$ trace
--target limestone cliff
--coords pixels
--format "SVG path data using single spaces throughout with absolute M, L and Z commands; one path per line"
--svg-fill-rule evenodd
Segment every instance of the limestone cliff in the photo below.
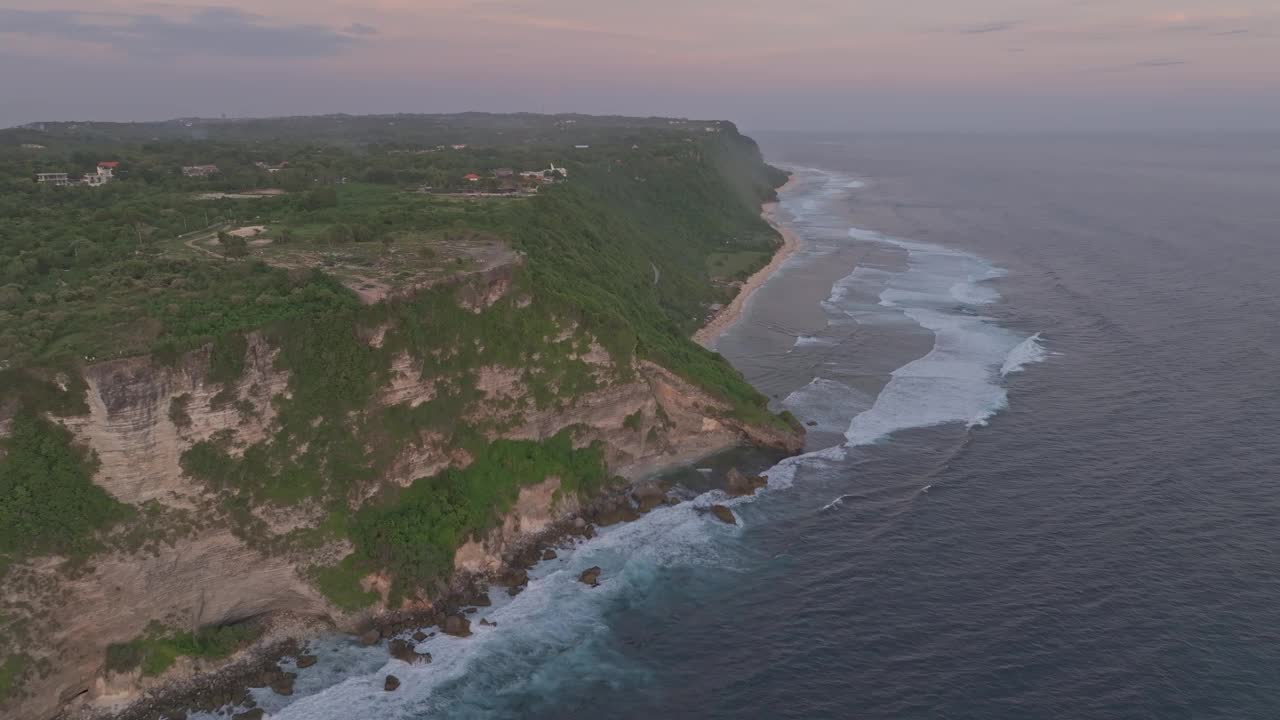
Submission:
M 120 501 L 144 508 L 155 519 L 145 539 L 121 539 L 85 566 L 69 569 L 56 558 L 40 558 L 12 568 L 0 596 L 0 607 L 7 616 L 23 618 L 37 642 L 22 648 L 42 670 L 31 678 L 23 698 L 5 708 L 5 718 L 51 717 L 70 700 L 123 699 L 138 686 L 102 683 L 106 646 L 138 637 L 155 620 L 179 629 L 224 624 L 282 611 L 325 618 L 342 627 L 358 618 L 331 605 L 307 577 L 308 566 L 341 557 L 348 549 L 338 542 L 304 552 L 278 552 L 247 539 L 220 520 L 209 486 L 183 472 L 181 458 L 194 444 L 218 437 L 233 455 L 276 432 L 276 407 L 289 394 L 289 374 L 275 363 L 277 350 L 260 334 L 248 335 L 242 375 L 233 384 L 209 383 L 209 350 L 194 351 L 170 366 L 142 356 L 85 366 L 88 413 L 59 419 L 100 461 L 94 480 Z M 602 378 L 599 387 L 560 407 L 514 413 L 497 438 L 540 440 L 576 426 L 578 444 L 602 443 L 609 470 L 629 480 L 743 441 L 797 451 L 800 438 L 785 431 L 753 427 L 727 418 L 725 403 L 651 362 L 634 361 L 622 381 L 608 381 L 610 357 L 596 344 L 579 356 Z M 506 549 L 579 509 L 577 498 L 559 498 L 557 478 L 522 489 L 515 507 L 489 535 L 468 542 L 457 552 L 455 567 L 470 571 L 496 571 Z M 447 447 L 429 434 L 399 450 L 382 480 L 400 485 L 470 461 L 465 452 Z M 431 378 L 423 378 L 406 355 L 393 362 L 393 372 L 376 394 L 377 403 L 418 405 L 437 393 Z M 519 369 L 494 366 L 482 370 L 477 388 L 484 397 L 468 411 L 479 415 L 526 394 Z M 305 504 L 285 509 L 266 506 L 253 510 L 273 538 L 320 521 L 323 514 Z

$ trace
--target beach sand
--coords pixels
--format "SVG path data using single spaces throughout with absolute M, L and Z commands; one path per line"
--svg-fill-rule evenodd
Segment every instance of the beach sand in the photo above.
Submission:
M 783 238 L 783 244 L 766 266 L 749 277 L 741 287 L 739 292 L 730 303 L 719 311 L 700 329 L 693 336 L 694 341 L 709 349 L 714 349 L 715 344 L 722 334 L 736 323 L 740 318 L 747 302 L 755 291 L 765 283 L 800 246 L 800 239 L 793 231 L 777 221 L 778 201 L 763 203 L 761 215 Z M 779 195 L 784 192 L 796 181 L 794 174 L 778 191 Z

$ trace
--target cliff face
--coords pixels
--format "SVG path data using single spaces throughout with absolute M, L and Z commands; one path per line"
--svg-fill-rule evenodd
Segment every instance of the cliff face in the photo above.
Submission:
M 347 289 L 323 260 L 335 249 L 301 237 L 295 246 L 316 256 L 262 286 L 255 261 L 274 255 L 254 247 L 246 261 L 201 265 L 185 243 L 154 242 L 155 259 L 138 255 L 134 242 L 101 254 L 111 261 L 50 274 L 48 285 L 14 292 L 28 312 L 0 312 L 5 329 L 58 326 L 62 318 L 98 318 L 104 291 L 129 290 L 110 327 L 69 322 L 74 335 L 0 354 L 0 439 L 0 512 L 39 518 L 0 539 L 0 717 L 43 719 L 81 701 L 120 700 L 139 690 L 136 674 L 105 675 L 107 646 L 137 640 L 158 623 L 168 643 L 177 632 L 288 612 L 347 628 L 400 601 L 425 603 L 440 574 L 495 571 L 521 542 L 580 511 L 610 475 L 631 479 L 742 442 L 798 452 L 802 438 L 767 413 L 767 401 L 719 358 L 689 343 L 685 335 L 726 290 L 708 282 L 708 264 L 720 253 L 774 248 L 773 233 L 755 214 L 783 173 L 764 164 L 756 145 L 725 123 L 719 133 L 674 139 L 665 120 L 651 143 L 635 144 L 631 121 L 597 152 L 575 154 L 572 181 L 556 182 L 535 197 L 489 205 L 423 202 L 406 211 L 404 188 L 338 188 L 343 222 L 336 222 L 331 203 L 290 202 L 273 210 L 304 224 L 341 231 L 349 218 L 379 218 L 392 239 L 374 265 L 390 275 L 347 277 Z M 490 263 L 426 264 L 449 275 L 423 284 L 400 262 L 411 239 L 423 256 L 478 238 L 503 246 Z M 78 358 L 185 349 L 211 342 L 176 358 L 137 356 L 68 369 Z M 97 212 L 80 220 L 101 224 L 105 239 L 123 219 Z M 346 157 L 343 167 L 368 168 L 383 156 Z M 146 322 L 138 340 L 114 328 Z M 120 664 L 142 665 L 136 643 Z M 50 240 L 53 255 L 80 256 Z
M 59 419 L 101 462 L 94 480 L 118 500 L 155 512 L 152 536 L 93 558 L 91 565 L 70 572 L 51 557 L 13 567 L 0 597 L 3 612 L 28 618 L 40 643 L 23 649 L 48 670 L 28 683 L 26 697 L 5 711 L 8 718 L 50 717 L 65 702 L 108 694 L 112 700 L 129 697 L 129 685 L 109 687 L 101 682 L 107 645 L 136 639 L 154 620 L 181 630 L 228 623 L 282 611 L 327 618 L 341 626 L 356 619 L 330 604 L 307 578 L 308 566 L 342 557 L 350 547 L 336 542 L 305 553 L 276 553 L 247 541 L 214 518 L 211 488 L 184 473 L 179 458 L 196 443 L 218 437 L 234 455 L 273 433 L 277 403 L 289 393 L 289 375 L 275 365 L 276 350 L 260 335 L 248 336 L 242 376 L 230 385 L 208 382 L 209 351 L 191 353 L 170 367 L 148 358 L 130 358 L 86 367 L 88 414 Z M 496 438 L 542 440 L 575 426 L 578 446 L 601 442 L 609 471 L 630 479 L 745 441 L 796 451 L 799 439 L 783 431 L 762 430 L 724 419 L 726 404 L 651 362 L 635 362 L 626 381 L 607 383 L 560 408 L 526 412 Z M 558 494 L 559 478 L 523 488 L 513 509 L 489 535 L 468 541 L 456 554 L 455 568 L 479 572 L 498 570 L 505 550 L 578 510 L 578 498 Z M 470 462 L 469 456 L 426 437 L 401 449 L 383 479 L 398 485 Z M 430 379 L 422 379 L 408 358 L 401 358 L 376 396 L 378 403 L 416 405 L 431 400 L 436 391 Z M 472 413 L 526 394 L 518 369 L 489 366 L 481 372 L 477 387 L 485 399 L 473 406 Z M 287 508 L 254 508 L 274 537 L 319 522 L 323 514 L 305 505 Z M 595 345 L 582 358 L 603 377 L 610 357 Z
M 124 359 L 85 367 L 89 415 L 64 419 L 64 423 L 98 458 L 102 466 L 94 480 L 120 501 L 136 504 L 153 501 L 180 507 L 194 507 L 205 489 L 201 483 L 184 476 L 180 466 L 181 454 L 197 442 L 210 439 L 220 432 L 233 434 L 232 453 L 268 437 L 275 414 L 273 398 L 287 394 L 289 375 L 273 366 L 276 353 L 259 335 L 249 335 L 243 376 L 228 391 L 222 384 L 207 382 L 209 363 L 208 352 L 193 353 L 174 366 L 161 366 L 148 357 Z

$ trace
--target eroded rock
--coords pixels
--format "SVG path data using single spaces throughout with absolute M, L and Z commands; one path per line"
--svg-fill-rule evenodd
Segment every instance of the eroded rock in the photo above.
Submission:
M 288 672 L 279 672 L 273 679 L 270 685 L 270 689 L 278 695 L 287 696 L 291 696 L 293 693 L 296 674 Z
M 651 482 L 634 487 L 631 493 L 640 513 L 647 513 L 660 506 L 666 502 L 666 491 L 659 483 Z
M 726 492 L 733 497 L 754 495 L 758 489 L 767 486 L 767 479 L 760 476 L 746 476 L 735 468 L 730 470 L 727 476 Z
M 584 571 L 580 576 L 579 581 L 594 587 L 599 585 L 599 577 L 603 571 L 599 566 L 594 566 Z
M 387 675 L 384 684 L 384 691 L 390 692 L 399 689 L 401 682 L 395 675 Z
M 401 639 L 395 639 L 390 642 L 388 647 L 389 653 L 393 658 L 400 660 L 409 664 L 415 664 L 421 662 L 430 662 L 429 658 L 417 652 L 414 643 Z
M 443 632 L 450 635 L 460 637 L 467 637 L 471 635 L 469 619 L 460 614 L 455 614 L 447 617 L 442 627 Z
M 641 514 L 629 505 L 625 505 L 597 516 L 597 524 L 601 527 L 606 527 L 625 522 L 631 522 L 639 518 Z
M 717 504 L 710 507 L 710 511 L 717 519 L 727 524 L 736 525 L 737 521 L 735 516 L 731 510 L 726 506 Z

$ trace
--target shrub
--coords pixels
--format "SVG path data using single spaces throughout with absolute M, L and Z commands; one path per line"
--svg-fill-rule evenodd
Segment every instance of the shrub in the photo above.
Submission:
M 73 446 L 70 432 L 27 409 L 14 416 L 10 438 L 2 442 L 8 452 L 0 462 L 0 552 L 51 552 L 80 557 L 94 547 L 93 533 L 128 515 L 127 507 L 115 500 L 91 480 L 97 463 Z

